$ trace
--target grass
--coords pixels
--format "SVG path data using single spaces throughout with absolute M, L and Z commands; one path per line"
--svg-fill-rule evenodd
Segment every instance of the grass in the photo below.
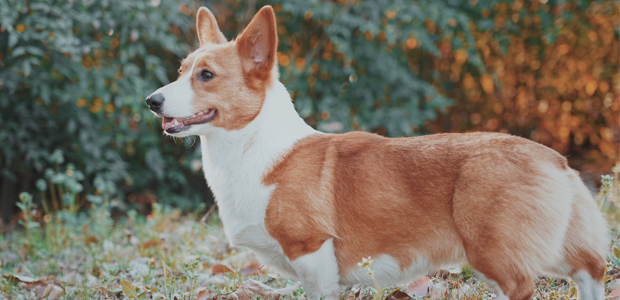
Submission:
M 261 271 L 256 266 L 254 255 L 249 250 L 229 247 L 215 211 L 205 222 L 198 221 L 204 212 L 200 210 L 187 214 L 154 203 L 151 214 L 144 216 L 130 210 L 125 218 L 113 220 L 110 215 L 112 205 L 105 199 L 81 211 L 68 207 L 52 212 L 46 207 L 43 212 L 38 212 L 29 194 L 21 194 L 19 207 L 24 211 L 19 226 L 0 236 L 0 299 L 34 299 L 38 297 L 54 299 L 195 299 L 208 291 L 224 299 L 233 299 L 231 294 L 250 278 L 276 289 L 295 285 L 295 282 L 281 278 L 268 270 Z M 448 299 L 494 299 L 492 292 L 465 266 L 460 273 L 454 274 L 444 271 L 429 276 L 434 286 L 430 294 L 417 298 Z M 576 299 L 576 291 L 574 282 L 559 278 L 541 277 L 536 283 L 535 299 Z M 619 203 L 618 192 L 618 181 L 608 178 L 609 182 L 597 198 L 614 234 L 615 240 L 610 242 L 611 247 L 618 241 L 618 229 L 620 225 L 620 211 L 615 207 Z M 341 298 L 346 300 L 361 299 L 381 299 L 400 300 L 404 294 L 395 292 L 399 288 L 407 292 L 407 287 L 355 287 L 342 289 Z M 619 261 L 612 255 L 608 264 L 606 282 L 607 294 L 620 284 L 614 275 L 620 274 Z M 305 299 L 303 288 L 296 289 L 286 298 Z M 620 250 L 615 249 L 613 253 L 620 256 Z

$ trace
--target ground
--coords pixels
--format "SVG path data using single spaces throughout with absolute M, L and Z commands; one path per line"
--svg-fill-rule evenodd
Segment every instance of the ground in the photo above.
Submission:
M 273 298 L 279 295 L 295 299 L 306 298 L 301 287 L 295 282 L 281 278 L 270 270 L 260 268 L 250 250 L 229 247 L 215 212 L 204 219 L 201 211 L 187 214 L 155 204 L 151 213 L 145 216 L 130 210 L 127 218 L 114 219 L 109 216 L 110 205 L 95 206 L 78 214 L 66 210 L 53 215 L 38 214 L 33 206 L 29 208 L 32 213 L 23 214 L 21 223 L 0 236 L 0 299 L 205 299 L 216 296 L 221 299 L 240 299 Z M 342 300 L 375 299 L 400 300 L 410 297 L 421 299 L 494 299 L 494 295 L 466 266 L 459 270 L 441 271 L 403 287 L 357 287 L 342 289 Z M 569 280 L 541 276 L 537 283 L 533 299 L 576 299 L 575 284 Z M 618 293 L 620 270 L 613 261 L 613 254 L 608 264 L 606 282 L 606 295 L 613 292 Z M 601 206 L 606 213 L 611 227 L 617 242 L 618 214 L 611 200 Z

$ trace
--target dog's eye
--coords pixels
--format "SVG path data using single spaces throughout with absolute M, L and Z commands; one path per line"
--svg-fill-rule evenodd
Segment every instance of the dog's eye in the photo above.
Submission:
M 211 80 L 214 76 L 214 74 L 206 70 L 202 71 L 201 75 L 201 79 L 202 79 L 206 81 Z

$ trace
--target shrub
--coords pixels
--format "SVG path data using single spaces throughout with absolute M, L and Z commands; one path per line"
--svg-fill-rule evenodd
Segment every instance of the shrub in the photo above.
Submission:
M 86 177 L 85 188 L 89 193 L 96 189 L 93 183 L 100 182 L 118 186 L 115 193 L 119 196 L 152 189 L 169 201 L 183 205 L 197 202 L 201 197 L 189 187 L 187 176 L 198 170 L 191 169 L 191 163 L 198 155 L 188 142 L 179 147 L 171 140 L 161 136 L 158 122 L 146 108 L 144 98 L 158 87 L 168 82 L 177 67 L 177 59 L 185 55 L 192 48 L 195 37 L 189 30 L 195 25 L 184 1 L 67 1 L 55 2 L 42 0 L 32 1 L 0 1 L 0 166 L 2 173 L 3 188 L 20 183 L 19 190 L 31 190 L 33 181 L 42 177 L 46 169 L 55 165 L 52 153 L 59 148 L 65 160 L 75 164 L 78 170 L 83 170 Z M 2 201 L 10 196 L 5 188 Z M 11 188 L 15 194 L 18 188 Z

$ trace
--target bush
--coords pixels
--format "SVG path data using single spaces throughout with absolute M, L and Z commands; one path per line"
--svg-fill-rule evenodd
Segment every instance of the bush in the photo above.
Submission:
M 97 192 L 94 183 L 100 182 L 117 187 L 114 194 L 121 196 L 152 189 L 166 201 L 187 205 L 199 201 L 201 197 L 190 186 L 186 177 L 199 171 L 191 168 L 192 161 L 200 157 L 190 141 L 180 146 L 160 135 L 159 123 L 146 108 L 144 97 L 173 78 L 179 59 L 192 49 L 195 36 L 189 30 L 195 25 L 186 4 L 182 1 L 65 1 L 54 4 L 50 1 L 13 1 L 0 1 L 0 162 L 4 192 L 2 196 L 4 204 L 11 195 L 4 188 L 20 183 L 18 188 L 13 188 L 13 194 L 19 190 L 32 190 L 32 183 L 57 163 L 51 154 L 59 148 L 65 160 L 76 165 L 86 175 L 85 188 L 88 193 Z
M 239 33 L 261 5 L 272 4 L 277 14 L 280 43 L 278 55 L 281 77 L 291 93 L 298 111 L 309 124 L 323 131 L 336 132 L 364 129 L 392 137 L 443 131 L 485 130 L 510 132 L 540 141 L 565 154 L 585 150 L 593 152 L 587 156 L 609 168 L 617 146 L 617 119 L 618 101 L 610 86 L 618 85 L 611 78 L 617 71 L 617 63 L 605 65 L 605 60 L 617 62 L 618 33 L 611 16 L 617 16 L 617 8 L 608 1 L 550 1 L 524 4 L 520 1 L 478 0 L 405 1 L 395 0 L 361 1 L 277 0 L 273 1 L 237 0 L 201 4 L 187 0 L 166 1 L 76 0 L 54 4 L 46 0 L 0 0 L 0 163 L 3 199 L 17 200 L 17 192 L 33 190 L 33 183 L 58 165 L 57 155 L 85 174 L 83 195 L 101 193 L 97 186 L 113 187 L 115 197 L 139 202 L 152 197 L 150 191 L 163 201 L 181 206 L 193 205 L 210 194 L 200 173 L 199 149 L 192 138 L 181 141 L 161 137 L 158 120 L 145 108 L 144 97 L 176 76 L 178 60 L 197 47 L 193 17 L 199 5 L 209 5 L 228 39 Z M 562 93 L 560 75 L 567 76 L 575 88 Z M 566 75 L 562 66 L 586 62 Z M 597 51 L 596 63 L 588 63 L 588 53 Z M 566 56 L 554 55 L 565 45 L 569 46 Z M 592 40 L 592 31 L 598 40 L 588 44 L 585 35 Z M 591 80 L 579 79 L 585 73 Z
M 69 1 L 56 6 L 45 0 L 29 1 L 1 1 L 0 55 L 1 59 L 0 164 L 3 176 L 3 186 L 15 185 L 19 180 L 21 190 L 32 190 L 32 183 L 57 163 L 50 159 L 54 151 L 60 149 L 65 159 L 85 174 L 84 193 L 100 193 L 94 182 L 114 187 L 114 193 L 121 197 L 151 189 L 163 200 L 181 205 L 194 203 L 200 200 L 189 182 L 196 182 L 199 151 L 190 139 L 181 146 L 161 137 L 158 122 L 143 104 L 144 97 L 174 76 L 178 59 L 190 52 L 195 44 L 193 15 L 197 7 L 181 1 Z M 398 1 L 360 2 L 282 1 L 273 5 L 278 13 L 280 39 L 279 56 L 282 78 L 292 92 L 299 111 L 313 125 L 329 131 L 385 128 L 391 136 L 412 135 L 414 127 L 435 116 L 437 111 L 452 103 L 411 70 L 405 54 L 413 48 L 437 55 L 436 41 L 451 32 L 467 29 L 467 19 L 457 6 L 446 8 L 435 2 L 411 6 Z M 212 6 L 223 30 L 229 37 L 241 31 L 261 3 L 233 1 Z M 431 15 L 445 32 L 426 33 L 424 22 Z M 447 20 L 450 16 L 459 19 L 459 28 L 449 27 Z M 400 9 L 398 19 L 390 16 Z M 472 42 L 466 51 L 473 51 Z
M 456 99 L 455 105 L 450 110 L 450 114 L 430 123 L 426 128 L 429 132 L 464 131 L 502 131 L 522 136 L 549 146 L 568 157 L 571 167 L 577 168 L 588 181 L 597 181 L 601 174 L 608 174 L 612 165 L 618 162 L 619 112 L 620 101 L 618 69 L 618 12 L 619 7 L 611 1 L 569 1 L 563 2 L 516 1 L 498 3 L 486 12 L 477 23 L 473 24 L 476 47 L 489 73 L 482 77 L 479 71 L 462 64 L 456 51 L 448 51 L 441 61 L 437 60 L 441 71 L 435 83 L 451 98 Z M 440 48 L 449 50 L 448 41 L 441 41 Z

